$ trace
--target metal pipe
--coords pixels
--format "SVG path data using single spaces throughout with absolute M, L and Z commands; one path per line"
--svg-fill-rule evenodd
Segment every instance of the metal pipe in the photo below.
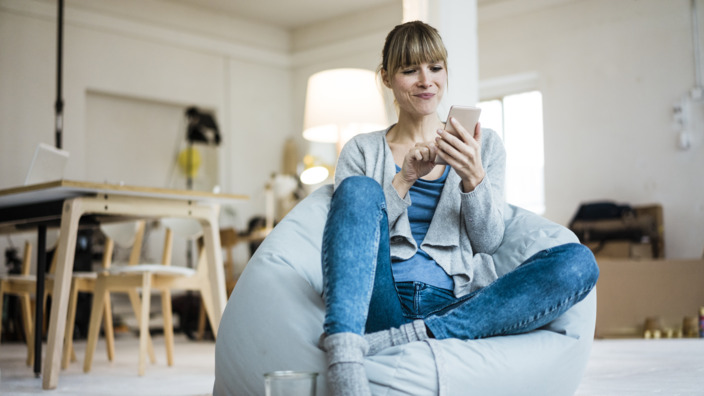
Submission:
M 63 115 L 64 102 L 62 96 L 62 71 L 63 49 L 63 22 L 64 0 L 58 0 L 57 21 L 57 95 L 55 105 L 55 147 L 61 149 L 62 147 Z
M 697 0 L 691 0 L 692 33 L 693 41 L 694 58 L 695 74 L 695 88 L 701 95 L 702 85 L 702 79 L 700 47 L 699 26 L 698 9 L 697 4 Z

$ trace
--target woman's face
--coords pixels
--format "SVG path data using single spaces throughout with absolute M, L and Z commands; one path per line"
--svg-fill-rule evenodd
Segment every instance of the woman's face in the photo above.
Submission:
M 444 62 L 436 62 L 432 63 L 424 63 L 403 67 L 390 76 L 382 75 L 385 85 L 391 89 L 402 113 L 405 112 L 413 116 L 427 116 L 435 113 L 444 93 L 447 81 L 447 71 Z

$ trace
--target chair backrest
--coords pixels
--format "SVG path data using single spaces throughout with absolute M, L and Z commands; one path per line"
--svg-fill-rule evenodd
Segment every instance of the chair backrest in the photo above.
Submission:
M 169 229 L 177 236 L 193 240 L 201 236 L 203 232 L 202 226 L 200 224 L 197 220 L 190 218 L 164 218 L 160 221 L 165 228 Z
M 164 218 L 160 220 L 162 224 L 166 229 L 166 233 L 165 242 L 162 259 L 162 264 L 167 266 L 171 264 L 173 237 L 177 236 L 185 239 L 189 242 L 198 238 L 202 235 L 203 231 L 202 227 L 197 220 L 189 218 Z
M 134 265 L 138 263 L 140 258 L 145 229 L 145 220 L 116 223 L 101 224 L 100 229 L 107 238 L 106 245 L 106 251 L 104 255 L 103 266 L 105 268 L 109 267 L 111 260 L 113 244 L 122 247 L 132 247 L 129 260 L 129 265 Z

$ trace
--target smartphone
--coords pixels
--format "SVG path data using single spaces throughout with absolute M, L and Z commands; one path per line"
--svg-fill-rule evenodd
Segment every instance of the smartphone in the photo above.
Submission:
M 469 132 L 473 135 L 477 123 L 478 123 L 481 112 L 480 108 L 469 106 L 463 106 L 453 105 L 450 109 L 447 121 L 444 129 L 454 136 L 458 136 L 457 132 L 449 121 L 450 117 L 454 118 Z M 437 155 L 435 163 L 444 165 L 447 163 L 438 156 Z
M 457 136 L 457 133 L 452 125 L 449 121 L 450 117 L 454 118 L 469 132 L 473 134 L 477 123 L 478 123 L 481 112 L 480 108 L 469 106 L 461 106 L 453 105 L 450 109 L 445 129 L 453 135 Z

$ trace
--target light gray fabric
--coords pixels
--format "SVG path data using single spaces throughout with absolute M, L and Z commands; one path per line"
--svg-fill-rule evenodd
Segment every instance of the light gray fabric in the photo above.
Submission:
M 374 355 L 380 351 L 392 346 L 401 345 L 411 342 L 422 341 L 426 340 L 428 337 L 425 324 L 422 319 L 417 319 L 409 323 L 404 324 L 397 328 L 393 328 L 365 334 L 364 337 L 368 342 L 369 348 L 368 355 Z
M 312 194 L 296 207 L 270 234 L 250 261 L 230 298 L 221 321 L 216 343 L 214 395 L 264 395 L 263 374 L 275 370 L 319 371 L 318 396 L 326 395 L 324 352 L 317 347 L 324 317 L 320 255 L 321 240 L 332 188 L 327 185 Z M 364 359 L 372 395 L 440 395 L 445 396 L 468 395 L 524 395 L 561 396 L 574 394 L 584 371 L 593 339 L 596 308 L 596 295 L 593 291 L 588 297 L 545 328 L 527 334 L 468 341 L 452 339 L 415 342 L 386 349 Z M 545 248 L 578 240 L 567 229 L 522 209 L 506 206 L 504 213 L 506 231 L 503 241 L 493 256 L 499 275 L 509 271 L 532 254 Z
M 491 254 L 495 252 L 502 240 L 504 232 L 503 211 L 505 207 L 504 199 L 505 153 L 502 141 L 493 130 L 483 129 L 481 156 L 486 175 L 482 182 L 471 192 L 463 193 L 461 189 L 461 179 L 454 170 L 450 170 L 429 228 L 421 246 L 454 281 L 454 294 L 459 297 L 486 286 L 496 280 L 497 276 Z M 345 145 L 339 157 L 335 174 L 335 186 L 349 176 L 360 175 L 371 177 L 382 186 L 386 200 L 391 242 L 391 255 L 405 260 L 414 255 L 418 248 L 412 234 L 407 209 L 411 204 L 410 193 L 401 199 L 391 183 L 396 173 L 396 164 L 386 140 L 387 130 L 357 135 Z
M 366 375 L 366 370 L 364 366 L 364 357 L 368 350 L 368 344 L 364 337 L 355 333 L 348 333 L 344 332 L 334 334 L 327 336 L 323 339 L 321 348 L 325 351 L 328 364 L 326 376 L 328 389 L 330 394 L 336 396 L 371 396 L 368 379 Z

